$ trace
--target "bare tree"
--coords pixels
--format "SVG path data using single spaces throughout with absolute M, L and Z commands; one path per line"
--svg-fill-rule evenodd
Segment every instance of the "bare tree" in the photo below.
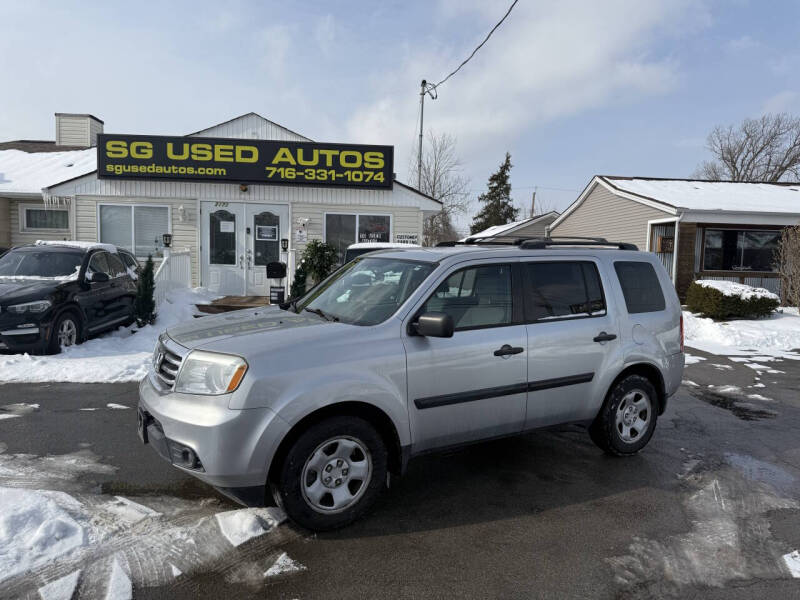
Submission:
M 800 176 L 800 119 L 785 113 L 765 115 L 757 119 L 746 119 L 738 127 L 730 126 L 716 126 L 707 139 L 707 147 L 713 156 L 712 160 L 703 162 L 698 168 L 694 176 L 700 178 L 717 180 L 774 182 L 791 180 L 796 181 Z
M 457 216 L 465 213 L 468 207 L 468 191 L 469 181 L 462 173 L 461 164 L 456 153 L 456 138 L 448 133 L 436 134 L 429 131 L 426 137 L 422 164 L 421 181 L 417 187 L 421 191 L 442 202 L 442 210 L 425 220 L 423 227 L 423 245 L 434 245 L 440 242 L 458 239 L 459 235 L 454 222 Z M 416 169 L 414 169 L 414 179 L 416 179 Z
M 783 230 L 775 257 L 775 266 L 781 278 L 781 304 L 800 308 L 800 225 L 792 227 L 788 227 Z

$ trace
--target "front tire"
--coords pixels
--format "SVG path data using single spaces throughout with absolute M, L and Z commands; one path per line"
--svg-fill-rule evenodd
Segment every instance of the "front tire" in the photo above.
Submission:
M 641 375 L 629 375 L 616 383 L 609 392 L 602 408 L 589 429 L 591 440 L 606 453 L 618 456 L 632 455 L 640 451 L 650 441 L 656 425 L 657 417 L 658 398 L 656 390 L 651 381 Z
M 65 348 L 81 343 L 82 339 L 81 321 L 74 312 L 68 311 L 61 314 L 56 320 L 53 328 L 51 332 L 48 348 L 48 352 L 52 354 L 56 354 L 60 352 Z
M 369 508 L 385 486 L 387 471 L 387 449 L 382 437 L 370 423 L 358 417 L 340 416 L 327 419 L 311 426 L 294 441 L 285 458 L 272 488 L 274 498 L 292 520 L 306 528 L 317 531 L 336 529 L 349 524 L 361 517 Z

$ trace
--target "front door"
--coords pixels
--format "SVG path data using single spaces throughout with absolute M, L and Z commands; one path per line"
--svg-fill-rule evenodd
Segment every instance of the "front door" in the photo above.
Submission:
M 512 289 L 521 283 L 518 270 L 508 263 L 497 262 L 466 267 L 450 273 L 437 287 L 418 314 L 429 312 L 447 313 L 454 318 L 455 332 L 451 338 L 404 337 L 407 357 L 408 403 L 415 452 L 519 432 L 524 425 L 527 393 L 527 334 L 519 306 L 514 303 Z
M 228 295 L 243 295 L 245 291 L 245 211 L 243 203 L 216 202 L 202 202 L 202 225 L 201 230 L 203 249 L 203 285 L 213 292 Z
M 289 238 L 281 232 L 288 226 L 288 207 L 283 205 L 245 204 L 246 224 L 246 252 L 245 259 L 247 291 L 245 295 L 258 296 L 269 296 L 269 286 L 285 285 L 285 281 L 268 280 L 266 276 L 266 265 L 271 262 L 287 262 L 286 254 L 281 251 L 281 237 Z

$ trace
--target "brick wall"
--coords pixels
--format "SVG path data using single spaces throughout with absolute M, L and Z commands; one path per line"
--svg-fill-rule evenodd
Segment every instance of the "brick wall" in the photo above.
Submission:
M 689 286 L 694 278 L 695 247 L 697 226 L 695 223 L 679 223 L 676 287 L 679 298 L 683 301 Z

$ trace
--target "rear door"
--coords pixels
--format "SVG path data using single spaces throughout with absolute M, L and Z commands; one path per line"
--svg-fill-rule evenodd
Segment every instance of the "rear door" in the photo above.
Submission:
M 594 418 L 605 391 L 599 388 L 599 381 L 619 342 L 616 319 L 607 310 L 600 266 L 593 258 L 577 259 L 555 259 L 523 261 L 522 265 L 525 275 L 525 313 L 527 332 L 528 388 L 526 428 L 534 428 L 560 423 Z
M 115 294 L 112 288 L 113 284 L 108 263 L 108 253 L 104 251 L 96 251 L 90 257 L 86 271 L 86 275 L 98 273 L 104 273 L 110 278 L 106 282 L 93 282 L 86 280 L 89 289 L 80 295 L 88 321 L 87 326 L 89 333 L 102 329 L 114 318 L 114 306 Z
M 121 322 L 128 319 L 132 315 L 134 296 L 135 298 L 135 287 L 128 273 L 127 268 L 118 254 L 108 253 L 107 258 L 111 286 L 110 287 L 109 308 L 112 322 Z
M 519 300 L 522 281 L 517 267 L 510 261 L 476 263 L 455 269 L 442 278 L 435 289 L 415 316 L 427 312 L 443 312 L 453 316 L 456 331 L 451 339 L 403 335 L 407 358 L 409 411 L 415 452 L 433 448 L 519 432 L 524 424 L 526 393 L 526 328 L 522 320 L 522 308 Z

